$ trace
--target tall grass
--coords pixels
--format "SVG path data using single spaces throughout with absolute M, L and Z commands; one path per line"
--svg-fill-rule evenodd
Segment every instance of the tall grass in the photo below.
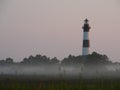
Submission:
M 78 80 L 66 80 L 68 81 L 62 80 L 47 81 L 31 80 L 9 80 L 5 79 L 7 80 L 1 80 L 0 83 L 0 90 L 120 90 L 120 80 L 109 80 L 111 79 L 107 80 L 103 79 L 85 80 L 82 79 Z

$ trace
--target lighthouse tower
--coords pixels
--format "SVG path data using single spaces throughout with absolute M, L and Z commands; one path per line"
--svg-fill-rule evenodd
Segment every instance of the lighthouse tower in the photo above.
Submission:
M 90 41 L 89 40 L 89 33 L 90 27 L 88 22 L 89 22 L 86 18 L 84 21 L 84 26 L 82 27 L 83 29 L 83 42 L 82 55 L 84 56 L 89 54 Z

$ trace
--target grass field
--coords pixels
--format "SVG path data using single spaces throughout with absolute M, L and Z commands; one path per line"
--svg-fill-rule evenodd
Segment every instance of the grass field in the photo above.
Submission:
M 120 90 L 120 79 L 87 79 L 71 80 L 60 79 L 48 80 L 43 80 L 39 79 L 35 78 L 37 79 L 27 78 L 20 77 L 14 78 L 10 77 L 8 78 L 1 78 L 0 81 L 0 90 Z

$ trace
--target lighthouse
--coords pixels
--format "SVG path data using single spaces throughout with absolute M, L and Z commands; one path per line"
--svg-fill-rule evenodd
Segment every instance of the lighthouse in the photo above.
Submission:
M 84 26 L 82 27 L 83 29 L 83 42 L 82 55 L 85 56 L 89 54 L 90 41 L 89 38 L 89 32 L 90 28 L 88 19 L 85 19 L 84 22 Z

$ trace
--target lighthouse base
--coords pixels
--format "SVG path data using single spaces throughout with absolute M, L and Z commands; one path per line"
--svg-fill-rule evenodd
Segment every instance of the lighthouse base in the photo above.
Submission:
M 82 55 L 84 56 L 89 54 L 89 48 L 88 47 L 84 47 L 82 51 Z

